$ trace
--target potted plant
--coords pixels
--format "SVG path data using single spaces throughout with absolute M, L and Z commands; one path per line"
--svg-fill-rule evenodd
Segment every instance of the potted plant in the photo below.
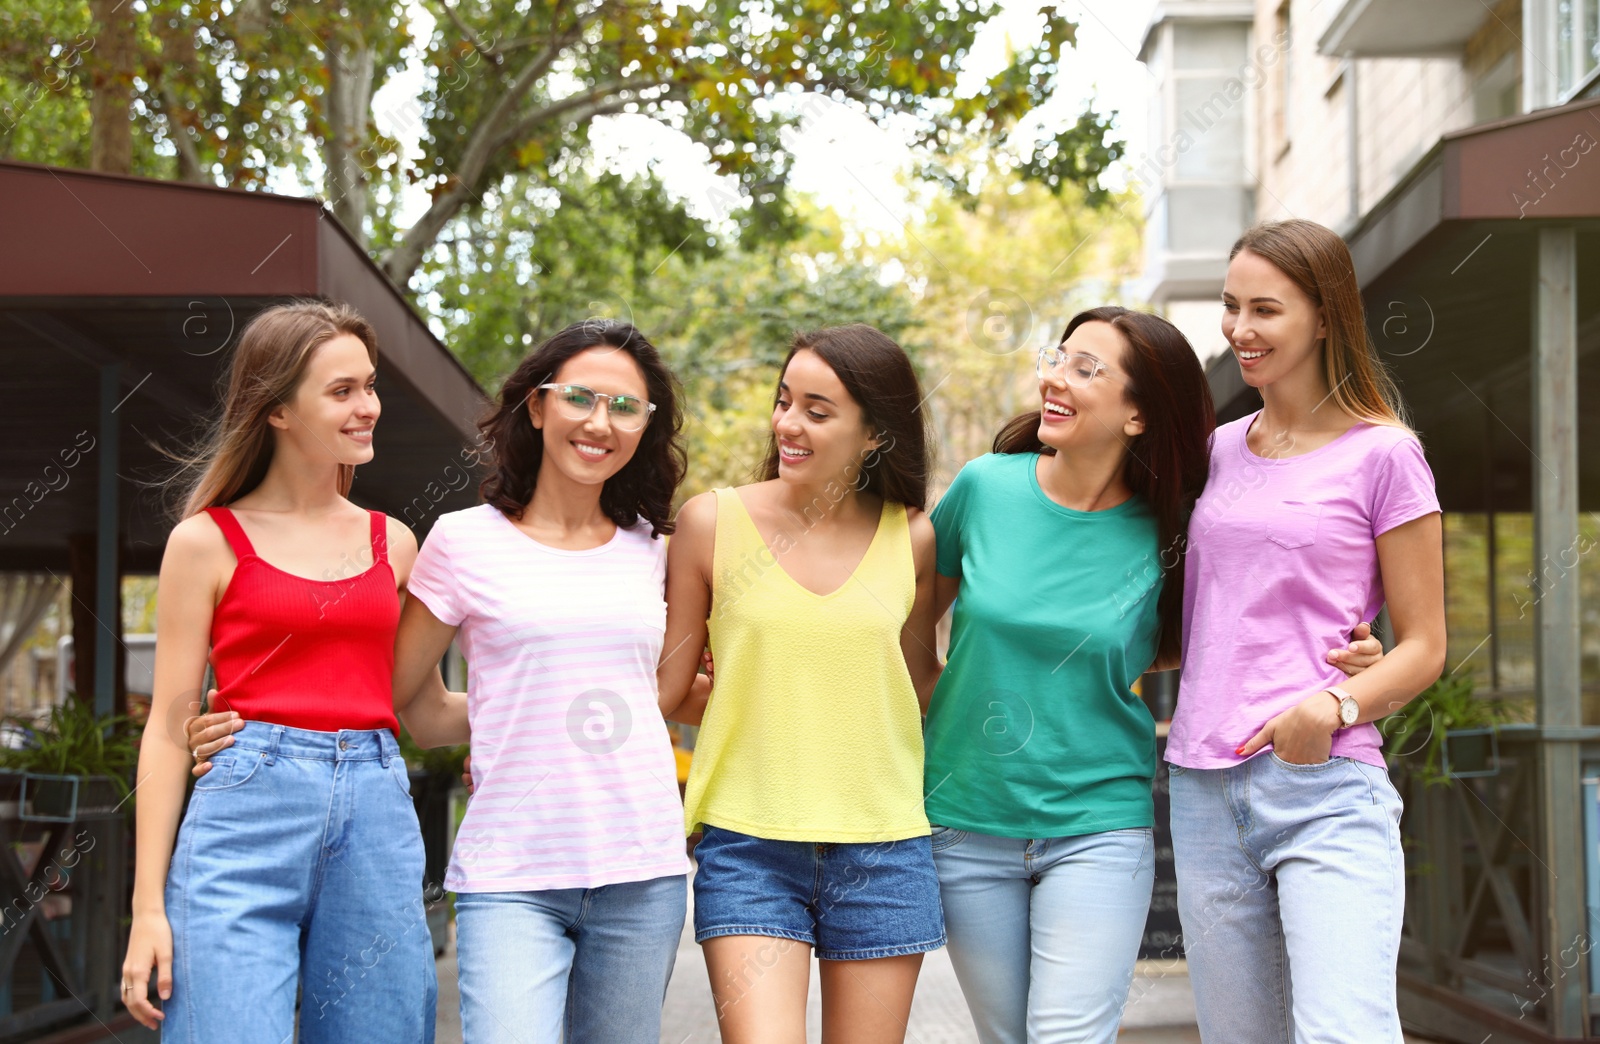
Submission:
M 74 698 L 52 709 L 44 726 L 36 728 L 20 722 L 26 733 L 23 747 L 0 749 L 0 767 L 20 775 L 17 797 L 21 818 L 33 820 L 70 821 L 87 814 L 109 814 L 128 797 L 138 756 L 135 738 L 125 717 L 96 717 L 92 707 Z
M 1444 675 L 1398 713 L 1385 720 L 1382 728 L 1387 737 L 1385 753 L 1426 784 L 1446 783 L 1457 778 L 1495 774 L 1498 770 L 1498 729 L 1513 718 L 1498 701 L 1476 698 L 1471 676 Z
M 444 901 L 443 879 L 449 860 L 454 825 L 451 820 L 451 792 L 458 787 L 468 750 L 467 746 L 421 749 L 403 728 L 399 737 L 402 754 L 408 765 L 412 794 L 425 846 L 425 870 L 424 897 L 430 931 L 433 937 L 435 953 L 442 953 L 447 941 L 449 906 Z

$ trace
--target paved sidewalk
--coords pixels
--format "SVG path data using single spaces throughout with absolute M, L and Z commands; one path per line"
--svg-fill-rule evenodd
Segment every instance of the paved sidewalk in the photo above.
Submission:
M 1119 1036 L 1119 1044 L 1199 1044 L 1201 1039 L 1194 1021 L 1193 999 L 1185 964 L 1181 961 L 1140 962 Z M 929 953 L 919 978 L 906 1040 L 907 1044 L 976 1044 L 977 1037 L 946 950 Z M 714 1008 L 700 948 L 692 940 L 692 910 L 680 940 L 677 961 L 664 1005 L 661 1044 L 718 1044 Z M 452 923 L 452 944 L 438 962 L 439 1014 L 436 1044 L 462 1044 Z M 808 1041 L 820 1041 L 820 984 L 813 971 L 808 1009 Z M 1408 1044 L 1429 1044 L 1421 1038 L 1406 1036 Z

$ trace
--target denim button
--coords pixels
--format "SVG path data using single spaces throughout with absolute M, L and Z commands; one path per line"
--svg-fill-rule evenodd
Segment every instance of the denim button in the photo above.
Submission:
M 350 747 L 348 741 L 342 740 L 339 743 L 339 748 L 342 750 L 346 750 Z

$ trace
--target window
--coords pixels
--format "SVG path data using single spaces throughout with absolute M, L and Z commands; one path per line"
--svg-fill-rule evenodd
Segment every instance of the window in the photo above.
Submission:
M 1562 101 L 1568 100 L 1588 83 L 1600 65 L 1600 0 L 1556 0 L 1556 69 L 1558 93 Z
M 1281 42 L 1282 56 L 1278 67 L 1277 86 L 1277 106 L 1275 112 L 1275 130 L 1279 148 L 1288 148 L 1292 134 L 1293 86 L 1293 38 L 1290 0 L 1284 0 L 1277 10 L 1275 18 L 1275 42 Z

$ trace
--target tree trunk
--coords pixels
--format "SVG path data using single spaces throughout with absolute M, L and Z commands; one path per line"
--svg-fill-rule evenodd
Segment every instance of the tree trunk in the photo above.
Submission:
M 90 0 L 91 13 L 96 29 L 96 45 L 88 55 L 91 89 L 91 170 L 130 174 L 132 167 L 132 128 L 130 107 L 137 48 L 134 6 L 126 0 Z
M 348 44 L 331 35 L 326 43 L 329 78 L 329 92 L 326 112 L 328 127 L 324 148 L 327 193 L 335 215 L 358 243 L 365 246 L 364 221 L 367 209 L 367 170 L 361 159 L 364 144 L 367 140 L 374 75 L 374 58 L 370 47 L 358 39 Z

